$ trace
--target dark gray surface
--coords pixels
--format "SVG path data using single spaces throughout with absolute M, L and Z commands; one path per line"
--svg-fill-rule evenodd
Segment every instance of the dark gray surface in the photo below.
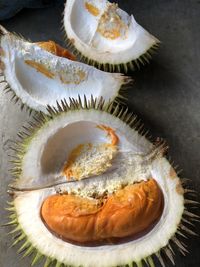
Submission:
M 134 14 L 138 22 L 159 38 L 162 42 L 161 47 L 151 63 L 151 64 L 134 73 L 135 85 L 127 92 L 128 100 L 128 104 L 131 110 L 135 112 L 144 123 L 146 128 L 150 130 L 150 134 L 155 138 L 158 136 L 166 139 L 170 147 L 169 153 L 174 161 L 183 169 L 181 176 L 191 178 L 193 186 L 199 194 L 200 190 L 200 82 L 199 78 L 200 70 L 200 1 L 190 0 L 172 0 L 168 1 L 164 0 L 151 1 L 147 0 L 133 0 L 119 1 L 119 3 L 122 8 Z M 25 10 L 21 12 L 15 17 L 1 23 L 10 30 L 17 32 L 34 41 L 38 41 L 52 39 L 62 44 L 63 42 L 63 36 L 60 30 L 62 7 L 37 10 Z M 0 222 L 5 221 L 6 211 L 4 211 L 6 195 L 6 187 L 10 179 L 8 172 L 8 162 L 9 146 L 16 137 L 17 132 L 24 123 L 30 119 L 27 113 L 19 111 L 19 107 L 10 102 L 7 95 L 0 91 L 0 185 L 0 211 L 1 213 Z M 20 256 L 17 256 L 17 248 L 8 249 L 11 243 L 11 237 L 6 235 L 7 228 L 0 228 L 0 267 L 26 267 L 30 266 L 30 258 L 20 260 Z M 186 241 L 190 254 L 183 258 L 178 252 L 176 258 L 176 267 L 196 267 L 200 266 L 200 238 L 192 237 Z M 196 224 L 196 230 L 199 235 L 200 227 Z M 168 261 L 167 266 L 171 266 Z

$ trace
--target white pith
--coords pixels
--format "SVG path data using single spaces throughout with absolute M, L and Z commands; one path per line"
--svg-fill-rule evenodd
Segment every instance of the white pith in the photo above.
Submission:
M 161 157 L 149 162 L 149 166 L 145 170 L 137 165 L 138 171 L 131 177 L 127 178 L 125 174 L 119 178 L 117 176 L 105 174 L 93 178 L 49 188 L 27 192 L 20 193 L 16 195 L 14 202 L 19 224 L 34 247 L 47 256 L 57 259 L 58 261 L 69 265 L 91 267 L 102 267 L 123 265 L 133 261 L 137 262 L 151 255 L 167 245 L 170 239 L 175 233 L 180 222 L 184 208 L 184 200 L 182 195 L 177 192 L 177 187 L 180 181 L 178 177 L 170 177 L 171 166 L 165 158 Z M 41 204 L 47 196 L 54 194 L 58 191 L 78 192 L 81 188 L 81 196 L 87 196 L 91 192 L 97 191 L 100 193 L 107 189 L 111 192 L 118 187 L 118 182 L 124 182 L 124 177 L 127 182 L 135 181 L 140 180 L 151 177 L 157 181 L 164 195 L 164 208 L 162 216 L 159 221 L 150 232 L 138 239 L 121 244 L 92 247 L 85 247 L 71 244 L 60 239 L 52 234 L 43 223 L 40 216 L 40 212 Z M 82 110 L 80 111 L 75 111 L 60 115 L 46 125 L 37 132 L 34 138 L 30 140 L 28 147 L 29 148 L 23 159 L 22 169 L 28 171 L 33 163 L 32 172 L 37 164 L 40 165 L 40 159 L 47 140 L 55 134 L 60 129 L 72 123 L 76 122 L 78 127 L 80 122 L 83 122 L 108 125 L 114 129 L 120 140 L 120 151 L 132 151 L 133 162 L 142 165 L 141 157 L 150 152 L 152 148 L 152 144 L 120 120 L 105 112 L 90 110 Z M 32 181 L 27 180 L 23 173 L 19 184 L 23 184 L 22 180 L 31 185 L 33 185 Z M 43 178 L 38 171 L 34 177 L 42 182 Z M 79 130 L 83 129 L 84 136 L 84 128 L 82 124 Z M 101 137 L 96 134 L 96 138 Z M 30 156 L 36 154 L 34 158 Z M 127 169 L 129 167 L 126 161 Z M 26 164 L 27 160 L 30 163 Z
M 120 38 L 120 37 L 115 40 L 107 39 L 100 35 L 97 31 L 99 20 L 107 8 L 110 3 L 106 0 L 97 1 L 93 0 L 88 1 L 84 0 L 68 0 L 64 12 L 64 26 L 67 36 L 73 43 L 77 50 L 81 52 L 86 57 L 100 63 L 121 64 L 129 62 L 137 59 L 146 52 L 153 46 L 159 42 L 158 39 L 153 36 L 149 33 L 135 21 L 133 15 L 129 16 L 126 12 L 118 8 L 117 12 L 125 23 L 128 25 L 128 35 L 126 39 Z M 89 13 L 85 7 L 85 2 L 88 2 L 99 8 L 100 14 L 96 17 Z
M 9 33 L 2 36 L 0 40 L 0 45 L 4 52 L 4 56 L 0 57 L 5 66 L 4 73 L 5 79 L 18 97 L 22 100 L 23 103 L 33 109 L 47 113 L 46 108 L 47 105 L 55 106 L 57 101 L 59 102 L 65 98 L 68 102 L 69 97 L 77 98 L 79 94 L 82 100 L 83 100 L 85 94 L 89 99 L 92 94 L 96 98 L 100 98 L 103 94 L 105 101 L 113 100 L 118 94 L 121 87 L 125 82 L 126 78 L 119 74 L 112 74 L 98 70 L 85 64 L 69 60 L 70 59 L 58 57 L 44 50 L 37 45 L 32 43 L 26 42 Z M 55 74 L 55 77 L 50 78 L 39 72 L 34 68 L 26 64 L 23 60 L 32 60 L 38 63 L 42 63 L 45 67 Z M 78 80 L 78 84 L 73 83 L 77 72 L 82 71 L 86 77 L 82 80 Z M 65 84 L 61 81 L 59 76 L 63 72 L 64 77 L 73 82 Z

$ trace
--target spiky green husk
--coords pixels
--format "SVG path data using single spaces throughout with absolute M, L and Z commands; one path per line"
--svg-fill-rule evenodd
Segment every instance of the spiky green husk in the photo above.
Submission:
M 179 250 L 181 254 L 185 256 L 188 252 L 187 248 L 182 239 L 186 239 L 190 236 L 197 236 L 193 228 L 194 226 L 194 222 L 199 221 L 199 216 L 191 212 L 190 211 L 191 207 L 196 207 L 198 203 L 192 199 L 189 195 L 193 194 L 193 190 L 186 188 L 185 184 L 185 180 L 183 179 L 181 184 L 185 187 L 184 191 L 186 195 L 185 200 L 185 208 L 182 220 L 178 226 L 177 231 L 171 239 L 166 247 L 159 249 L 161 250 L 152 255 L 147 257 L 139 262 L 130 262 L 121 266 L 136 267 L 142 267 L 146 266 L 155 267 L 155 259 L 158 259 L 162 267 L 166 267 L 169 261 L 175 266 L 174 257 L 175 259 L 175 249 Z M 22 255 L 22 259 L 27 256 L 32 256 L 31 266 L 35 266 L 38 262 L 43 261 L 44 263 L 44 267 L 72 267 L 71 265 L 67 265 L 60 262 L 55 259 L 42 254 L 33 246 L 29 240 L 28 236 L 25 234 L 18 221 L 18 219 L 14 204 L 14 201 L 8 202 L 9 206 L 5 209 L 10 212 L 9 218 L 9 222 L 3 226 L 11 226 L 14 228 L 9 232 L 13 237 L 13 241 L 11 247 L 18 245 L 18 252 Z
M 139 130 L 141 134 L 145 135 L 145 133 L 136 118 L 136 117 L 128 113 L 128 109 L 124 109 L 112 102 L 108 104 L 105 104 L 103 98 L 98 101 L 92 97 L 88 101 L 85 96 L 84 102 L 80 99 L 70 99 L 70 104 L 67 104 L 66 100 L 61 101 L 61 103 L 57 103 L 57 107 L 48 107 L 49 115 L 40 114 L 34 118 L 34 122 L 29 123 L 28 127 L 25 126 L 23 131 L 19 135 L 19 140 L 13 148 L 17 155 L 15 157 L 12 161 L 14 168 L 12 168 L 12 172 L 16 178 L 20 177 L 22 169 L 21 163 L 30 141 L 37 132 L 41 128 L 56 117 L 61 115 L 66 112 L 80 110 L 88 110 L 92 109 L 110 113 L 114 116 L 119 118 L 131 127 Z M 174 265 L 174 248 L 177 247 L 184 256 L 188 251 L 185 244 L 182 241 L 183 238 L 187 238 L 187 235 L 197 235 L 192 228 L 194 222 L 199 220 L 199 217 L 186 208 L 186 205 L 195 206 L 199 203 L 187 196 L 185 198 L 185 210 L 181 221 L 176 231 L 166 247 L 162 248 L 153 255 L 151 255 L 139 262 L 130 262 L 123 265 L 126 266 L 142 267 L 147 265 L 151 267 L 155 267 L 154 260 L 157 257 L 163 267 L 165 267 L 167 258 Z M 23 257 L 30 255 L 33 255 L 32 266 L 42 259 L 45 260 L 44 267 L 50 266 L 61 267 L 68 267 L 70 266 L 57 261 L 56 259 L 41 254 L 31 243 L 18 222 L 18 217 L 13 200 L 7 210 L 11 212 L 8 224 L 15 227 L 11 232 L 11 234 L 15 234 L 13 245 L 20 244 L 19 252 L 23 253 Z M 184 184 L 187 182 L 186 179 L 181 180 L 186 195 L 190 194 L 193 194 L 193 190 L 186 188 Z
M 146 52 L 137 58 L 137 59 L 126 62 L 119 64 L 102 63 L 96 61 L 85 56 L 78 50 L 77 49 L 68 37 L 66 32 L 64 30 L 64 26 L 61 28 L 64 34 L 66 44 L 67 48 L 68 49 L 77 57 L 78 57 L 80 61 L 104 71 L 111 72 L 127 73 L 130 71 L 134 71 L 140 69 L 140 67 L 150 63 L 151 58 L 152 60 L 152 55 L 156 52 L 159 46 L 159 42 L 150 47 Z

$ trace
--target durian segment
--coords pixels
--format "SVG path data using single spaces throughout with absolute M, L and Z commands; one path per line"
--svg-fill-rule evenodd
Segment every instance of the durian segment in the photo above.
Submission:
M 90 98 L 91 94 L 98 99 L 103 95 L 106 101 L 113 100 L 119 95 L 119 91 L 122 85 L 130 81 L 128 78 L 120 74 L 112 74 L 100 71 L 85 64 L 69 60 L 69 59 L 56 56 L 43 49 L 38 44 L 27 42 L 19 38 L 15 35 L 4 31 L 4 32 L 0 37 L 1 59 L 1 63 L 3 66 L 4 79 L 10 88 L 17 97 L 21 99 L 22 103 L 28 106 L 32 109 L 46 113 L 46 106 L 49 105 L 54 106 L 58 100 L 59 103 L 64 97 L 69 104 L 69 98 L 77 98 L 80 94 L 80 98 L 83 100 L 85 95 Z
M 113 159 L 116 155 L 118 150 L 117 145 L 119 140 L 113 129 L 103 125 L 99 125 L 96 127 L 105 131 L 106 131 L 111 140 L 111 143 L 106 143 L 94 144 L 92 143 L 80 144 L 73 149 L 70 154 L 66 162 L 62 172 L 70 182 L 71 179 L 75 179 L 79 180 L 85 178 L 96 175 L 99 175 L 107 170 L 112 166 Z
M 94 266 L 98 267 L 119 266 L 134 262 L 139 264 L 142 260 L 147 258 L 153 254 L 159 252 L 161 248 L 166 247 L 168 244 L 170 239 L 175 235 L 181 220 L 184 208 L 184 196 L 176 191 L 181 182 L 177 176 L 170 178 L 171 166 L 166 159 L 162 158 L 154 161 L 151 172 L 152 176 L 158 183 L 164 195 L 164 209 L 161 218 L 154 228 L 145 235 L 137 239 L 119 244 L 110 244 L 99 246 L 83 246 L 72 244 L 61 239 L 50 232 L 41 219 L 40 211 L 42 204 L 47 197 L 57 193 L 62 188 L 54 187 L 51 188 L 20 193 L 17 194 L 14 200 L 14 204 L 19 225 L 27 237 L 30 243 L 39 253 L 43 254 L 49 258 L 54 259 L 61 263 L 72 266 L 81 266 L 90 267 Z M 94 183 L 90 180 L 92 184 L 90 186 L 88 180 L 84 180 L 71 184 L 65 184 L 62 191 L 66 190 L 70 193 L 70 186 L 72 190 L 79 191 L 80 183 L 91 191 L 92 186 Z
M 151 49 L 158 45 L 159 41 L 136 22 L 132 14 L 130 17 L 126 12 L 119 8 L 116 3 L 111 3 L 106 0 L 99 1 L 89 0 L 68 0 L 64 12 L 64 28 L 69 41 L 86 60 L 88 64 L 90 64 L 104 68 L 106 64 L 110 72 L 121 68 L 125 71 L 130 67 L 134 68 L 134 61 L 136 65 L 148 61 L 151 56 Z
M 71 60 L 76 60 L 75 56 L 66 49 L 55 43 L 54 41 L 50 40 L 49 41 L 37 42 L 36 44 L 38 45 L 45 50 L 46 50 L 51 53 L 57 56 L 64 57 L 65 57 Z
M 55 233 L 62 238 L 82 243 L 91 242 L 111 242 L 115 243 L 125 237 L 135 237 L 148 229 L 161 217 L 163 205 L 162 192 L 158 185 L 154 179 L 147 180 L 136 184 L 128 185 L 114 193 L 114 194 L 95 199 L 83 198 L 77 195 L 67 194 L 60 195 L 60 194 L 53 195 L 46 198 L 41 207 L 41 217 L 49 228 Z
M 23 232 L 22 236 L 28 239 L 22 247 L 22 249 L 27 246 L 29 254 L 29 249 L 34 249 L 38 252 L 33 262 L 37 260 L 38 255 L 46 255 L 48 264 L 55 260 L 58 266 L 62 264 L 69 266 L 99 267 L 132 265 L 133 262 L 142 267 L 142 260 L 147 260 L 153 266 L 151 255 L 155 254 L 159 256 L 160 250 L 168 245 L 171 238 L 183 251 L 185 249 L 175 236 L 178 231 L 184 210 L 184 204 L 183 189 L 180 180 L 170 164 L 162 155 L 162 153 L 151 153 L 156 150 L 153 145 L 145 137 L 140 135 L 137 131 L 131 128 L 128 124 L 132 125 L 135 119 L 117 106 L 114 110 L 111 106 L 104 106 L 102 101 L 98 102 L 91 100 L 91 102 L 79 103 L 72 101 L 70 107 L 64 104 L 57 109 L 49 108 L 51 117 L 47 117 L 43 115 L 37 120 L 39 125 L 30 136 L 25 138 L 18 148 L 20 152 L 19 159 L 23 161 L 20 166 L 21 171 L 18 178 L 18 185 L 26 186 L 26 182 L 30 187 L 27 192 L 25 188 L 14 192 L 14 207 L 16 219 L 10 224 L 17 223 L 16 229 Z M 63 240 L 52 233 L 48 229 L 41 218 L 41 207 L 46 198 L 58 193 L 65 194 L 63 193 L 73 194 L 83 197 L 91 198 L 95 195 L 113 194 L 118 190 L 127 185 L 143 181 L 147 181 L 151 176 L 157 183 L 162 192 L 164 205 L 162 215 L 154 227 L 149 231 L 140 237 L 117 244 L 110 244 L 94 246 L 83 246 L 70 243 Z M 88 179 L 83 179 L 79 181 L 67 182 L 47 188 L 38 189 L 34 188 L 34 181 L 30 179 L 23 173 L 34 175 L 33 179 L 35 179 L 41 184 L 46 178 L 44 174 L 39 171 L 41 163 L 40 161 L 45 148 L 54 153 L 47 153 L 54 159 L 58 158 L 58 162 L 62 160 L 62 142 L 65 135 L 70 139 L 69 137 L 75 135 L 73 142 L 81 137 L 86 143 L 92 136 L 96 141 L 98 136 L 96 125 L 105 125 L 115 130 L 119 140 L 119 158 L 116 156 L 116 169 Z M 46 164 L 51 165 L 53 161 L 47 159 Z M 102 142 L 102 132 L 100 136 Z M 53 140 L 52 144 L 49 140 Z

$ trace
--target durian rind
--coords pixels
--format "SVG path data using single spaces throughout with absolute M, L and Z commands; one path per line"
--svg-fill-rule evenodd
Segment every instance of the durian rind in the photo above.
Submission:
M 136 22 L 133 16 L 130 16 L 130 25 L 136 32 L 140 37 L 136 40 L 134 44 L 138 53 L 134 54 L 134 47 L 128 46 L 127 50 L 120 51 L 116 52 L 106 50 L 102 51 L 90 46 L 81 39 L 73 28 L 74 25 L 71 25 L 71 20 L 75 25 L 76 22 L 72 13 L 76 11 L 77 6 L 75 2 L 77 0 L 67 0 L 64 12 L 63 25 L 63 29 L 65 36 L 66 42 L 71 50 L 82 60 L 86 63 L 102 70 L 112 72 L 122 72 L 126 73 L 130 70 L 133 71 L 140 68 L 141 65 L 144 65 L 150 61 L 152 57 L 152 55 L 158 47 L 160 42 L 159 40 L 150 34 Z M 99 5 L 99 9 L 103 8 L 102 9 L 99 16 L 94 18 L 87 13 L 85 14 L 84 1 L 80 1 L 78 4 L 78 10 L 82 12 L 80 15 L 84 13 L 83 20 L 86 19 L 87 14 L 88 15 L 87 22 L 94 23 L 94 27 L 98 25 L 98 21 L 103 13 L 106 9 L 109 2 L 107 1 L 103 1 L 96 3 L 93 1 L 88 1 L 92 4 Z M 86 36 L 90 35 L 90 30 L 94 32 L 93 26 L 89 25 L 88 24 Z M 127 13 L 120 9 L 117 10 L 121 15 L 126 17 Z M 89 43 L 93 40 L 92 38 Z M 82 23 L 84 26 L 84 21 Z
M 0 45 L 2 52 L 1 59 L 3 80 L 0 82 L 5 84 L 4 89 L 7 92 L 11 93 L 11 98 L 16 102 L 21 101 L 21 108 L 27 107 L 31 110 L 41 111 L 47 114 L 46 105 L 56 106 L 56 101 L 60 102 L 60 101 L 65 98 L 67 102 L 69 98 L 78 98 L 78 94 L 83 101 L 84 93 L 89 98 L 92 94 L 99 99 L 103 94 L 106 101 L 122 99 L 121 93 L 128 85 L 132 79 L 119 73 L 106 73 L 82 63 L 69 60 L 69 59 L 56 56 L 43 49 L 36 44 L 28 42 L 15 34 L 7 32 L 4 28 L 0 27 Z M 38 70 L 38 66 L 44 70 Z
M 198 216 L 188 211 L 188 209 L 190 210 L 191 205 L 196 206 L 197 202 L 190 200 L 185 200 L 185 205 L 182 220 L 180 221 L 170 239 L 167 243 L 166 246 L 161 248 L 150 255 L 145 257 L 141 260 L 136 261 L 130 260 L 125 263 L 127 264 L 116 265 L 118 266 L 138 266 L 142 267 L 145 261 L 152 265 L 149 266 L 154 266 L 155 257 L 157 257 L 163 267 L 168 266 L 166 262 L 165 262 L 167 257 L 174 265 L 174 260 L 175 254 L 174 249 L 178 249 L 184 256 L 188 251 L 185 245 L 182 241 L 179 241 L 179 238 L 186 238 L 191 235 L 197 235 L 192 228 L 193 222 L 199 220 Z M 44 266 L 48 266 L 51 264 L 56 267 L 59 266 L 65 267 L 72 266 L 87 266 L 83 264 L 79 265 L 78 263 L 72 264 L 64 262 L 58 260 L 58 258 L 54 258 L 52 254 L 46 253 L 42 250 L 33 244 L 30 238 L 24 230 L 19 220 L 19 216 L 17 212 L 16 205 L 17 201 L 14 200 L 8 203 L 9 205 L 7 209 L 10 213 L 8 225 L 13 227 L 13 230 L 9 233 L 13 236 L 15 236 L 12 246 L 19 246 L 18 252 L 23 253 L 23 257 L 28 256 L 32 256 L 32 262 L 31 266 L 33 266 L 41 260 L 45 258 Z M 186 189 L 184 194 L 188 194 L 191 190 Z M 104 266 L 116 266 L 112 264 L 108 264 Z M 48 233 L 49 237 L 52 237 L 52 233 Z M 186 206 L 189 204 L 189 208 Z M 94 265 L 87 265 L 92 266 Z M 94 251 L 91 252 L 94 253 Z
M 178 235 L 184 235 L 184 232 L 190 234 L 196 234 L 186 225 L 190 220 L 199 218 L 195 214 L 188 212 L 184 205 L 188 203 L 195 204 L 192 200 L 184 200 L 183 195 L 184 191 L 180 180 L 170 164 L 164 157 L 156 157 L 152 162 L 151 174 L 158 182 L 162 189 L 164 195 L 165 207 L 161 219 L 149 233 L 138 239 L 126 243 L 115 245 L 109 245 L 97 247 L 80 247 L 63 241 L 49 232 L 42 222 L 38 211 L 43 199 L 47 196 L 55 193 L 56 188 L 49 188 L 24 192 L 15 192 L 14 201 L 10 210 L 12 212 L 10 224 L 16 226 L 14 232 L 19 232 L 15 244 L 24 239 L 21 250 L 26 250 L 25 255 L 31 254 L 36 252 L 33 262 L 34 264 L 43 254 L 47 258 L 45 267 L 54 261 L 54 266 L 81 266 L 90 267 L 95 266 L 99 267 L 116 266 L 143 266 L 143 261 L 148 262 L 150 266 L 154 266 L 153 255 L 155 254 L 164 267 L 164 265 L 160 251 L 164 251 L 168 258 L 173 262 L 173 250 L 171 246 L 171 240 L 184 255 L 187 251 L 183 243 L 178 239 Z M 80 100 L 71 100 L 71 106 L 64 102 L 56 108 L 48 108 L 50 116 L 46 116 L 42 114 L 36 120 L 38 126 L 34 125 L 32 130 L 35 136 L 31 137 L 33 133 L 23 134 L 21 136 L 23 140 L 18 146 L 17 150 L 21 155 L 18 160 L 18 165 L 23 158 L 27 148 L 40 131 L 43 131 L 48 124 L 71 114 L 80 113 L 79 120 L 85 118 L 85 112 L 94 120 L 100 117 L 104 117 L 108 125 L 114 126 L 115 122 L 119 123 L 118 127 L 124 128 L 125 132 L 129 131 L 129 137 L 136 135 L 132 140 L 138 141 L 143 147 L 143 152 L 147 152 L 152 149 L 153 145 L 143 137 L 139 136 L 133 128 L 130 132 L 130 128 L 127 124 L 135 124 L 135 117 L 130 116 L 126 111 L 121 110 L 117 105 L 113 110 L 113 104 L 105 106 L 103 100 L 99 102 L 93 99 L 89 101 L 85 100 L 85 104 Z M 90 182 L 85 180 L 80 182 L 87 187 Z M 21 171 L 17 175 L 19 181 L 21 178 Z M 34 223 L 30 226 L 30 221 Z M 183 219 L 186 215 L 187 220 Z

